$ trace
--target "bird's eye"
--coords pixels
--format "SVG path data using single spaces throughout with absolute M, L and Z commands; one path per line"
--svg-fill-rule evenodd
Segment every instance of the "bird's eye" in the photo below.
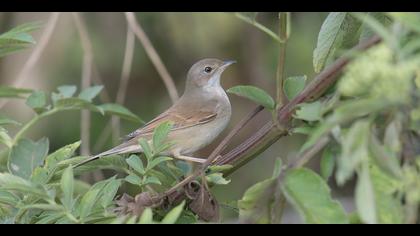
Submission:
M 205 67 L 204 71 L 207 73 L 210 73 L 212 70 L 212 68 L 210 67 Z

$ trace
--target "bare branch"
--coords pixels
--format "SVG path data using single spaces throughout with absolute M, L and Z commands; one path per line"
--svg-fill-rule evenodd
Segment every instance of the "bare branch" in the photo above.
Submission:
M 46 46 L 51 38 L 53 32 L 55 28 L 60 15 L 61 14 L 57 12 L 52 12 L 48 20 L 45 28 L 41 36 L 37 45 L 27 61 L 25 63 L 21 71 L 14 82 L 13 87 L 19 87 L 23 85 L 25 81 L 29 78 L 28 75 L 39 60 Z M 0 109 L 10 101 L 6 99 L 0 102 Z
M 127 89 L 130 76 L 134 52 L 135 42 L 135 36 L 132 31 L 128 25 L 127 30 L 127 34 L 126 45 L 123 64 L 122 71 L 119 88 L 117 94 L 116 99 L 116 103 L 123 105 L 124 103 Z M 113 116 L 111 119 L 113 139 L 114 143 L 116 143 L 120 136 L 120 121 L 119 117 Z
M 172 78 L 167 70 L 158 54 L 154 48 L 148 37 L 145 33 L 138 21 L 137 21 L 133 12 L 126 12 L 125 15 L 129 26 L 138 38 L 143 46 L 148 56 L 152 62 L 163 81 L 167 89 L 171 99 L 174 103 L 179 97 L 179 96 Z
M 92 73 L 93 55 L 92 47 L 86 28 L 85 24 L 83 23 L 79 13 L 72 13 L 75 23 L 75 25 L 79 34 L 84 54 L 83 59 L 82 71 L 81 88 L 84 89 L 90 86 L 92 77 Z M 89 155 L 90 153 L 89 149 L 90 145 L 90 112 L 86 110 L 81 110 L 81 125 L 80 129 L 81 137 L 81 155 Z

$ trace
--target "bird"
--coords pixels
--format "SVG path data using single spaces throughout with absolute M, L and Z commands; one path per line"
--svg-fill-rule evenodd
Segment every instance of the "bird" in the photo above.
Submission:
M 169 108 L 140 128 L 126 135 L 122 143 L 106 151 L 90 157 L 74 166 L 77 167 L 105 156 L 120 154 L 137 153 L 144 152 L 138 142 L 139 138 L 144 138 L 151 144 L 154 129 L 164 122 L 168 122 L 172 124 L 166 140 L 172 143 L 169 149 L 160 154 L 169 155 L 177 159 L 190 162 L 205 163 L 206 159 L 190 156 L 195 152 L 203 148 L 212 142 L 227 126 L 230 120 L 232 112 L 230 101 L 220 82 L 222 74 L 228 66 L 237 62 L 233 60 L 222 60 L 214 58 L 207 58 L 200 60 L 191 66 L 187 74 L 184 92 L 182 96 Z

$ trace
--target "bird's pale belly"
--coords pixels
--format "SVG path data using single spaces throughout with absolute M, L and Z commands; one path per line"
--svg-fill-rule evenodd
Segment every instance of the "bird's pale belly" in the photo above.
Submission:
M 172 132 L 169 136 L 170 141 L 174 141 L 175 145 L 170 150 L 179 150 L 180 154 L 184 155 L 194 153 L 194 152 L 203 148 L 212 142 L 225 128 L 229 122 L 230 118 L 230 111 L 229 113 L 208 123 L 200 125 L 200 128 L 197 128 L 197 126 L 185 129 Z

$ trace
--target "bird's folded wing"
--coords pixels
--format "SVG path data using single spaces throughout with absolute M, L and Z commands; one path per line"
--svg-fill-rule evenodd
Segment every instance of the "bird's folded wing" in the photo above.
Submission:
M 197 110 L 189 112 L 183 112 L 181 113 L 177 112 L 170 111 L 170 110 L 164 113 L 163 113 L 151 121 L 147 123 L 144 127 L 140 128 L 129 134 L 125 137 L 125 141 L 131 140 L 136 137 L 143 136 L 151 135 L 156 127 L 160 125 L 161 123 L 169 121 L 173 124 L 171 131 L 183 129 L 206 123 L 211 121 L 215 119 L 218 113 L 207 111 L 201 110 Z

